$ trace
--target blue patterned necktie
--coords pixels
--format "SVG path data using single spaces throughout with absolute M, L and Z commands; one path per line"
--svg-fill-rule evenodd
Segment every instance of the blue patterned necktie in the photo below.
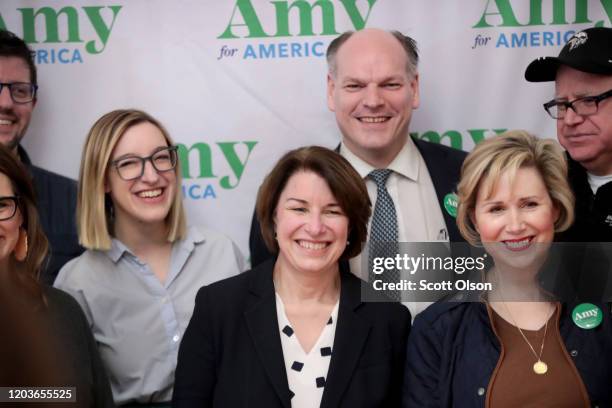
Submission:
M 394 171 L 387 169 L 375 169 L 368 176 L 375 182 L 377 189 L 377 196 L 371 223 L 370 238 L 369 263 L 368 261 L 370 282 L 373 278 L 380 279 L 386 282 L 399 282 L 399 272 L 396 270 L 386 270 L 381 275 L 374 277 L 372 272 L 373 260 L 376 257 L 395 257 L 398 249 L 398 233 L 397 216 L 394 203 L 387 189 L 386 184 L 389 177 Z M 386 294 L 394 300 L 401 300 L 400 293 L 387 291 Z

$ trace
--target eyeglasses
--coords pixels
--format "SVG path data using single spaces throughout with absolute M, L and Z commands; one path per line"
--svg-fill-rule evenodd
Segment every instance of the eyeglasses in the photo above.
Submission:
M 564 101 L 552 100 L 544 104 L 543 103 L 544 108 L 551 117 L 555 119 L 563 119 L 565 116 L 568 109 L 571 108 L 577 115 L 586 116 L 594 115 L 598 110 L 598 106 L 601 101 L 610 97 L 612 97 L 612 90 L 611 90 L 595 96 L 587 96 L 575 99 L 572 101 Z
M 10 95 L 13 102 L 20 104 L 31 102 L 35 97 L 38 86 L 30 83 L 20 82 L 16 82 L 12 83 L 0 83 L 0 95 L 3 88 L 8 87 Z
M 175 169 L 177 162 L 177 146 L 168 146 L 170 147 L 161 148 L 148 157 L 129 156 L 120 158 L 111 162 L 111 163 L 116 169 L 119 175 L 123 180 L 128 181 L 140 178 L 144 173 L 145 162 L 150 161 L 152 165 L 157 172 L 165 172 Z
M 0 221 L 8 220 L 14 217 L 17 208 L 18 198 L 17 196 L 0 196 Z

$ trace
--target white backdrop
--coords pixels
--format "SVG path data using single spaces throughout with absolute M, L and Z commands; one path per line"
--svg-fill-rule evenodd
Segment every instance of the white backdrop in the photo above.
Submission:
M 157 0 L 51 1 L 1 0 L 0 25 L 25 38 L 36 52 L 39 75 L 39 100 L 24 144 L 36 164 L 76 179 L 83 141 L 90 126 L 100 115 L 117 108 L 132 107 L 146 110 L 164 123 L 176 141 L 183 145 L 183 160 L 189 168 L 183 186 L 190 223 L 202 223 L 227 233 L 248 254 L 248 233 L 257 187 L 277 158 L 288 149 L 307 144 L 337 145 L 339 137 L 333 114 L 327 110 L 325 95 L 326 67 L 324 53 L 329 42 L 341 31 L 371 27 L 397 29 L 417 40 L 420 50 L 421 107 L 414 114 L 410 132 L 429 139 L 443 136 L 441 142 L 470 151 L 476 139 L 494 134 L 496 129 L 525 128 L 542 137 L 555 137 L 555 122 L 545 114 L 541 104 L 554 96 L 552 83 L 532 84 L 523 80 L 524 69 L 531 60 L 541 55 L 556 55 L 572 32 L 595 25 L 611 26 L 612 0 L 299 0 L 278 1 L 260 0 Z

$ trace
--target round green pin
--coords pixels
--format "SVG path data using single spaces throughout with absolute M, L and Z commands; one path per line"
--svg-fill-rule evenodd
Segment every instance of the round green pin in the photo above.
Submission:
M 455 218 L 456 218 L 457 215 L 458 199 L 457 195 L 453 193 L 450 193 L 445 195 L 443 202 L 445 208 L 448 214 Z
M 583 303 L 578 305 L 573 309 L 572 314 L 572 318 L 575 324 L 579 327 L 583 329 L 592 329 L 600 325 L 603 319 L 603 315 L 601 309 L 597 306 L 590 303 Z

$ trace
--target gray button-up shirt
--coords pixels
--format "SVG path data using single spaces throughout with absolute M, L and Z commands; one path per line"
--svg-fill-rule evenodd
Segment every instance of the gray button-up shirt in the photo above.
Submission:
M 191 226 L 185 239 L 174 244 L 172 248 L 170 267 L 165 283 L 160 282 L 146 263 L 142 262 L 120 241 L 113 239 L 112 248 L 108 251 L 89 250 L 67 264 L 62 268 L 54 285 L 74 296 L 83 309 L 91 327 L 110 380 L 114 398 L 116 403 L 138 402 L 142 403 L 171 401 L 173 383 L 179 345 L 194 308 L 195 296 L 200 287 L 237 274 L 244 269 L 244 260 L 238 249 L 229 238 L 213 231 Z

